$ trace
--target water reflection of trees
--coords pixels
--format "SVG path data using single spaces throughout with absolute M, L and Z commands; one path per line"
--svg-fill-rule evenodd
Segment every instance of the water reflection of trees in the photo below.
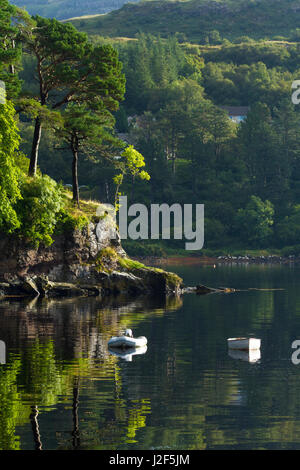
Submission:
M 86 448 L 92 449 L 152 448 L 195 449 L 248 447 L 251 442 L 260 447 L 288 447 L 300 441 L 300 385 L 297 368 L 285 360 L 280 364 L 287 348 L 300 330 L 299 295 L 293 290 L 287 294 L 280 292 L 249 292 L 235 297 L 233 313 L 231 296 L 186 297 L 183 305 L 146 299 L 128 302 L 124 299 L 111 299 L 108 305 L 94 299 L 0 304 L 0 332 L 8 346 L 8 364 L 0 369 L 0 398 L 2 405 L 0 412 L 0 447 L 9 449 L 21 447 L 17 426 L 28 426 L 28 432 L 32 429 L 32 447 L 45 448 L 46 429 L 40 425 L 40 418 L 61 404 L 68 423 L 68 431 L 56 435 L 56 444 L 59 449 Z M 130 327 L 138 331 L 142 324 L 143 333 L 152 337 L 151 354 L 128 365 L 107 352 L 107 340 L 122 328 Z M 244 331 L 263 332 L 263 345 L 271 354 L 269 363 L 247 364 L 229 358 L 224 343 L 224 338 Z M 55 429 L 66 429 L 58 419 Z M 176 314 L 168 313 L 177 308 L 182 309 Z M 84 404 L 88 397 L 88 409 Z
M 80 377 L 89 377 L 92 371 L 93 380 L 88 383 L 86 393 L 93 392 L 94 386 L 97 380 L 104 380 L 108 385 L 102 395 L 103 410 L 96 409 L 105 416 L 105 404 L 115 400 L 115 416 L 103 422 L 101 432 L 96 434 L 100 439 L 111 435 L 113 429 L 126 442 L 133 441 L 137 430 L 145 425 L 145 416 L 151 408 L 150 401 L 146 398 L 131 400 L 129 405 L 122 397 L 122 377 L 117 358 L 109 354 L 107 348 L 107 341 L 110 336 L 119 332 L 121 328 L 137 326 L 148 315 L 163 315 L 166 310 L 173 309 L 181 305 L 181 299 L 153 299 L 145 298 L 134 301 L 119 297 L 101 301 L 94 299 L 66 299 L 62 301 L 48 300 L 37 300 L 21 302 L 13 301 L 2 302 L 0 306 L 0 324 L 1 338 L 6 344 L 9 351 L 7 364 L 0 369 L 0 449 L 20 449 L 20 441 L 15 428 L 30 422 L 35 449 L 42 449 L 42 435 L 39 428 L 39 414 L 45 412 L 61 401 L 61 397 L 70 396 L 73 426 L 70 437 L 58 439 L 63 448 L 77 448 L 81 446 L 79 419 Z M 119 432 L 120 422 L 122 431 Z

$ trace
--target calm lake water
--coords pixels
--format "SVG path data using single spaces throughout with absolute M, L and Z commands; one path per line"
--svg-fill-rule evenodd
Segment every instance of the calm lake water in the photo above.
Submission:
M 133 449 L 300 449 L 300 366 L 292 363 L 292 342 L 300 337 L 300 268 L 292 266 L 217 266 L 215 270 L 211 266 L 192 265 L 169 267 L 184 278 L 186 285 L 201 283 L 212 286 L 229 286 L 242 290 L 233 294 L 217 294 L 202 296 L 190 294 L 179 300 L 141 299 L 134 301 L 111 299 L 104 303 L 94 298 L 66 299 L 59 301 L 5 301 L 0 303 L 0 339 L 6 343 L 6 364 L 0 365 L 0 449 Z M 145 353 L 124 359 L 108 353 L 107 342 L 112 335 L 120 333 L 126 327 L 132 328 L 135 335 L 146 335 L 149 347 Z M 227 337 L 253 335 L 262 339 L 261 357 L 230 357 L 227 347 Z

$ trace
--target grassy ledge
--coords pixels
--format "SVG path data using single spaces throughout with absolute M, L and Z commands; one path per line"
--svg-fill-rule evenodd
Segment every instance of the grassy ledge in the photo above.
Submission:
M 170 288 L 173 287 L 175 289 L 179 288 L 182 284 L 183 280 L 176 274 L 171 272 L 166 271 L 160 268 L 151 267 L 147 266 L 140 262 L 126 257 L 122 257 L 116 253 L 113 247 L 107 247 L 100 251 L 97 257 L 96 262 L 96 267 L 99 271 L 111 273 L 114 270 L 119 270 L 127 272 L 134 274 L 138 276 L 142 274 L 142 276 L 153 273 L 154 274 L 160 274 Z

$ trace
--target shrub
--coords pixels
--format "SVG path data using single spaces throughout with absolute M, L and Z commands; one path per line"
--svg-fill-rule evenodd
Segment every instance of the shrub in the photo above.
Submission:
M 298 256 L 300 255 L 300 245 L 298 244 L 299 245 L 289 246 L 288 246 L 282 249 L 282 254 L 283 256 L 287 256 L 291 255 Z
M 277 237 L 281 244 L 286 245 L 295 245 L 299 242 L 300 236 L 300 206 L 298 205 L 293 207 L 290 215 L 285 217 L 284 219 L 277 224 L 276 231 Z
M 158 257 L 162 257 L 166 256 L 166 253 L 163 247 L 157 243 L 155 244 L 146 243 L 145 241 L 140 241 L 139 243 L 133 242 L 130 240 L 124 240 L 123 239 L 122 244 L 129 256 L 146 257 L 151 256 Z
M 236 226 L 239 234 L 241 234 L 243 240 L 249 242 L 249 244 L 260 245 L 267 243 L 273 233 L 272 226 L 273 224 L 274 208 L 271 202 L 267 200 L 264 202 L 259 197 L 252 195 L 245 209 L 239 209 L 236 218 Z
M 37 248 L 42 241 L 47 246 L 53 242 L 51 235 L 53 234 L 57 221 L 58 215 L 62 208 L 63 204 L 62 188 L 52 179 L 48 175 L 31 178 L 26 178 L 21 185 L 22 200 L 17 202 L 16 209 L 21 225 L 19 234 L 25 238 L 30 240 Z
M 56 219 L 55 234 L 61 234 L 67 232 L 71 232 L 77 229 L 79 230 L 86 226 L 88 224 L 88 220 L 86 216 L 84 215 L 79 215 L 75 216 L 71 214 L 64 209 L 61 209 L 57 215 Z
M 20 227 L 20 222 L 14 206 L 17 201 L 21 198 L 19 179 L 20 179 L 20 171 L 15 162 L 15 158 L 19 145 L 19 140 L 20 140 L 14 116 L 15 112 L 12 104 L 8 101 L 4 104 L 0 104 L 0 231 L 7 233 L 11 233 Z

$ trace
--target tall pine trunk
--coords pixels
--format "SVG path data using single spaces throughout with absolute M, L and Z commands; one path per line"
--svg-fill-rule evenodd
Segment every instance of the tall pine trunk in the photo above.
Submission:
M 41 139 L 42 126 L 42 122 L 39 116 L 35 120 L 35 125 L 33 137 L 32 147 L 30 159 L 29 172 L 29 176 L 36 177 L 38 158 L 40 141 Z M 42 83 L 40 86 L 40 103 L 43 107 L 46 103 L 48 94 L 43 91 Z M 38 66 L 39 74 L 40 76 L 40 63 Z
M 15 66 L 13 63 L 9 65 L 9 72 L 14 75 L 15 73 Z M 15 42 L 16 41 L 12 40 L 11 45 L 12 49 L 15 49 Z
M 73 196 L 73 201 L 77 203 L 78 208 L 80 208 L 79 199 L 79 195 L 78 174 L 78 139 L 76 135 L 72 137 L 71 147 L 73 155 L 72 168 L 72 176 Z
M 29 172 L 29 176 L 35 177 L 36 175 L 38 158 L 39 146 L 41 137 L 41 133 L 42 125 L 39 117 L 37 117 L 35 121 L 35 125 L 33 139 L 31 154 L 30 159 Z

